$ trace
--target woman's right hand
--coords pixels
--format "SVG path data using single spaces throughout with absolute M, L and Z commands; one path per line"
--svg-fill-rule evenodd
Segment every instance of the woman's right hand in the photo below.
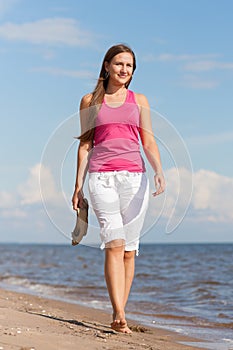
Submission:
M 77 208 L 82 208 L 83 206 L 83 197 L 84 199 L 83 192 L 80 190 L 75 190 L 72 198 L 73 210 L 77 211 L 79 209 Z

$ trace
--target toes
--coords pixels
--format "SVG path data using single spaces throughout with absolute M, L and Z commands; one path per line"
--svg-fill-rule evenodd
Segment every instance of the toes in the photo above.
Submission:
M 132 332 L 127 325 L 127 324 L 126 320 L 122 319 L 124 320 L 114 320 L 111 324 L 111 328 L 118 332 L 124 333 L 131 334 Z
M 127 325 L 124 329 L 124 333 L 129 334 L 133 333 L 132 332 L 128 326 Z

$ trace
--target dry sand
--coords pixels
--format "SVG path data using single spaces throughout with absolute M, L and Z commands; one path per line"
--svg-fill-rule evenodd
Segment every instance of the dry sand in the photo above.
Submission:
M 196 339 L 187 338 L 171 332 L 159 329 L 140 326 L 129 320 L 129 325 L 134 332 L 131 335 L 115 333 L 109 326 L 111 319 L 111 315 L 102 311 L 73 304 L 44 298 L 0 289 L 0 350 L 108 350 L 125 349 L 129 350 L 133 349 L 144 350 L 181 350 L 202 349 L 181 344 L 178 342 L 185 341 L 196 341 Z

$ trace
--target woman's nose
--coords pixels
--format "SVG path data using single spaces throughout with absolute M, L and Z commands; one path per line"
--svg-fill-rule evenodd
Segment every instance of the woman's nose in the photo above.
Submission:
M 126 72 L 127 70 L 127 66 L 126 65 L 122 65 L 122 70 L 121 68 L 122 72 Z

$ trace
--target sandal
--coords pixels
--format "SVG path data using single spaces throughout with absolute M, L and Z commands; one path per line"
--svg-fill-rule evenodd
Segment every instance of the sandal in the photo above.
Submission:
M 83 208 L 78 208 L 77 212 L 77 216 L 76 223 L 75 227 L 71 234 L 72 236 L 72 245 L 74 246 L 79 244 L 84 236 L 87 234 L 88 222 L 88 212 L 89 206 L 88 202 L 86 198 L 84 198 L 83 201 Z

